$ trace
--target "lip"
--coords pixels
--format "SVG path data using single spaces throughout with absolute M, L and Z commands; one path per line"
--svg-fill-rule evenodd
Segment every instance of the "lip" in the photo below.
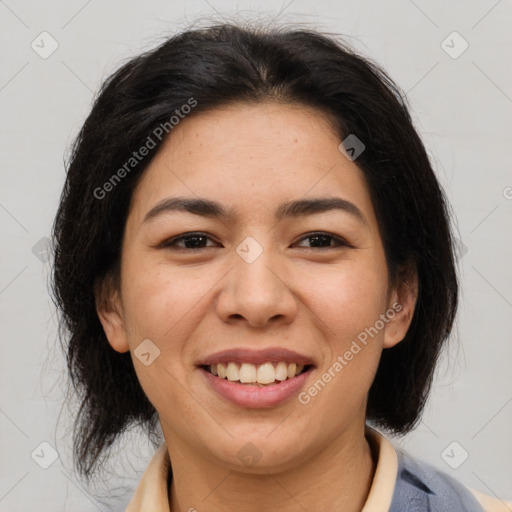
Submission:
M 240 362 L 251 363 L 255 365 L 260 365 L 269 362 L 278 362 L 283 361 L 285 362 L 316 366 L 312 358 L 288 349 L 279 347 L 271 347 L 264 349 L 254 350 L 246 348 L 237 348 L 229 349 L 215 353 L 196 363 L 197 366 L 206 366 L 219 363 Z
M 251 408 L 268 408 L 277 406 L 287 401 L 292 397 L 298 394 L 301 388 L 304 387 L 306 381 L 312 373 L 312 366 L 308 370 L 295 377 L 267 386 L 253 386 L 231 381 L 217 377 L 212 374 L 204 368 L 198 368 L 206 381 L 207 385 L 225 399 L 240 407 Z

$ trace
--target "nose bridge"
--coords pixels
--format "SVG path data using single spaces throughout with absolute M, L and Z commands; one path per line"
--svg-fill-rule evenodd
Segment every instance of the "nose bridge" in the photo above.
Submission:
M 242 317 L 253 326 L 263 326 L 272 320 L 274 322 L 278 319 L 285 323 L 292 321 L 296 311 L 296 303 L 294 295 L 280 272 L 279 255 L 272 250 L 269 237 L 260 237 L 257 241 L 255 237 L 249 236 L 244 239 L 236 248 L 233 260 L 233 268 L 229 275 L 227 284 L 222 291 L 218 304 L 219 314 L 225 322 Z

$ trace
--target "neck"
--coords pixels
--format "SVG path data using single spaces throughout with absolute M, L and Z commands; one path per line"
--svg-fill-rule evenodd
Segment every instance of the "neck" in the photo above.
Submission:
M 333 442 L 302 463 L 283 471 L 274 472 L 270 469 L 262 473 L 250 473 L 227 469 L 219 465 L 215 465 L 184 445 L 167 444 L 172 459 L 173 477 L 169 492 L 170 512 L 190 512 L 208 509 L 209 512 L 237 512 L 242 509 L 246 512 L 257 512 L 268 509 L 289 512 L 299 510 L 343 510 L 347 512 L 362 511 L 374 477 L 376 464 L 373 458 L 371 448 L 364 434 L 364 424 L 344 433 Z

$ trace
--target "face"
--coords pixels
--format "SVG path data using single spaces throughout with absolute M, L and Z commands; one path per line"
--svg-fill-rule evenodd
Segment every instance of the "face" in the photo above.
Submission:
M 361 170 L 338 149 L 340 138 L 320 112 L 303 106 L 263 103 L 231 105 L 184 119 L 175 128 L 145 172 L 132 197 L 122 245 L 121 288 L 97 309 L 111 346 L 119 352 L 130 351 L 141 386 L 158 412 L 170 452 L 188 450 L 209 460 L 245 471 L 258 471 L 244 464 L 242 447 L 251 441 L 260 457 L 257 468 L 289 468 L 334 445 L 364 424 L 366 399 L 382 350 L 399 342 L 406 334 L 415 304 L 408 289 L 390 287 L 383 246 L 373 205 Z

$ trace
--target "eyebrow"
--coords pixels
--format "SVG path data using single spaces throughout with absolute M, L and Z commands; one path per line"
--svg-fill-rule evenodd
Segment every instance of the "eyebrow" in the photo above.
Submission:
M 173 197 L 165 199 L 148 211 L 144 218 L 143 223 L 147 222 L 163 214 L 175 211 L 188 212 L 196 215 L 228 221 L 236 217 L 236 211 L 233 209 L 227 209 L 220 203 L 204 198 Z M 361 222 L 368 225 L 367 221 L 360 209 L 354 204 L 348 200 L 337 197 L 322 197 L 324 198 L 301 199 L 287 202 L 279 206 L 275 213 L 276 220 L 311 215 L 336 210 L 347 212 L 356 218 Z

